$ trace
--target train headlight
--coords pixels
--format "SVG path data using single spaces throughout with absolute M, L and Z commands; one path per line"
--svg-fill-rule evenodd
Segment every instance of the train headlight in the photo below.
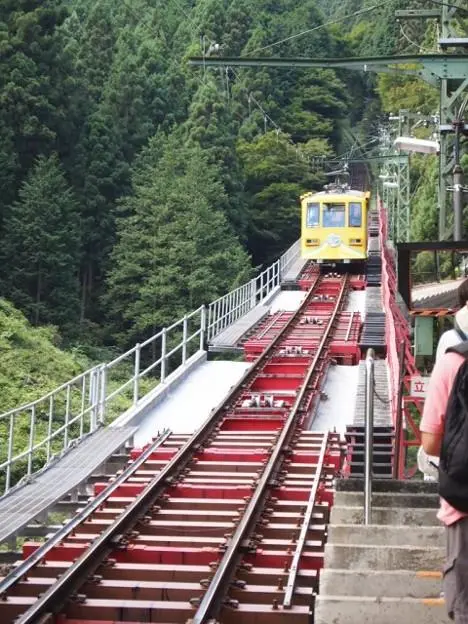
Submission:
M 349 239 L 349 244 L 352 245 L 360 246 L 362 244 L 362 240 L 360 239 Z
M 318 246 L 320 243 L 320 239 L 306 239 L 306 244 L 309 246 Z
M 335 248 L 340 246 L 342 241 L 340 236 L 336 234 L 330 234 L 327 238 L 327 242 L 330 247 Z

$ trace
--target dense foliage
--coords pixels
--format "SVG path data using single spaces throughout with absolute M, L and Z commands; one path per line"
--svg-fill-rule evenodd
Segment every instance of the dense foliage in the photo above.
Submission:
M 351 115 L 366 88 L 362 81 L 324 70 L 190 69 L 186 57 L 203 53 L 216 41 L 224 54 L 240 55 L 255 52 L 278 40 L 289 39 L 276 49 L 267 48 L 263 54 L 326 56 L 350 54 L 353 46 L 338 31 L 322 26 L 324 18 L 316 0 L 201 0 L 136 0 L 117 4 L 108 0 L 7 0 L 0 5 L 0 183 L 0 294 L 17 305 L 33 324 L 54 324 L 67 342 L 124 345 L 145 336 L 194 307 L 213 299 L 252 275 L 252 265 L 258 267 L 276 257 L 298 234 L 298 195 L 324 182 L 322 170 L 310 167 L 309 159 L 333 155 L 345 144 Z M 294 37 L 306 24 L 315 29 L 305 37 Z
M 53 325 L 69 347 L 127 346 L 247 279 L 282 252 L 298 235 L 298 195 L 325 182 L 323 161 L 373 137 L 384 113 L 408 107 L 432 114 L 437 110 L 437 92 L 413 78 L 340 71 L 251 68 L 210 69 L 188 67 L 187 58 L 220 45 L 220 54 L 331 57 L 400 53 L 435 47 L 435 24 L 416 20 L 403 27 L 393 18 L 395 9 L 408 7 L 404 0 L 392 0 L 379 6 L 372 0 L 148 0 L 117 3 L 106 0 L 6 0 L 0 4 L 0 237 L 0 295 L 19 307 L 33 325 Z M 413 238 L 433 238 L 437 231 L 435 202 L 437 169 L 435 158 L 413 158 Z
M 65 353 L 56 346 L 57 334 L 49 327 L 31 327 L 24 316 L 10 303 L 0 298 L 0 351 L 2 355 L 0 359 L 0 386 L 3 390 L 0 394 L 0 413 L 8 409 L 38 398 L 64 381 L 73 377 L 80 372 L 87 363 L 86 359 L 77 351 Z

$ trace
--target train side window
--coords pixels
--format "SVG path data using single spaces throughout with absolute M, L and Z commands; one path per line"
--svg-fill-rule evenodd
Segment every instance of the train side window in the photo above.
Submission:
M 345 227 L 345 203 L 341 204 L 323 203 L 323 227 L 328 228 Z
M 307 206 L 307 227 L 319 227 L 319 203 L 309 203 Z
M 349 227 L 362 227 L 362 205 L 363 204 L 359 203 L 349 202 Z

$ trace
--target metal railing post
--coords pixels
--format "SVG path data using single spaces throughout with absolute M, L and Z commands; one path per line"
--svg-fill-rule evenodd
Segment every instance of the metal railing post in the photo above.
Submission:
M 65 418 L 64 429 L 63 450 L 67 449 L 69 442 L 69 423 L 70 417 L 71 395 L 71 390 L 70 385 L 67 386 L 66 395 Z
M 100 369 L 95 369 L 92 373 L 90 387 L 90 399 L 92 407 L 90 414 L 90 431 L 93 432 L 97 427 L 99 415 L 99 402 L 100 398 L 99 394 L 100 390 Z
M 7 459 L 8 463 L 6 469 L 5 490 L 5 494 L 9 491 L 11 482 L 11 475 L 12 461 L 14 442 L 14 433 L 15 415 L 13 412 L 10 417 L 9 437 L 8 442 L 8 454 Z
M 99 420 L 101 424 L 105 424 L 106 406 L 107 382 L 107 369 L 106 365 L 102 365 L 100 369 L 100 375 L 99 398 Z
M 213 336 L 212 319 L 212 303 L 208 307 L 208 313 L 207 324 L 206 328 L 203 321 L 205 316 L 205 324 L 206 322 L 206 310 L 204 305 L 202 309 L 201 328 L 201 336 L 200 341 L 202 346 L 199 348 L 203 349 L 203 344 L 202 340 L 203 336 L 206 330 L 207 336 L 207 341 L 209 342 Z
M 139 399 L 139 381 L 140 365 L 141 351 L 141 347 L 140 343 L 136 343 L 135 354 L 134 376 L 133 389 L 133 405 L 136 405 Z
M 49 401 L 49 416 L 48 425 L 47 448 L 47 464 L 50 460 L 52 455 L 52 441 L 53 419 L 53 415 L 55 407 L 54 394 L 51 394 Z
M 183 319 L 183 328 L 182 349 L 182 365 L 186 365 L 185 364 L 187 357 L 187 342 L 188 326 L 188 322 L 186 314 Z
M 207 330 L 206 323 L 207 319 L 206 310 L 206 308 L 204 304 L 201 309 L 200 326 L 200 350 L 203 350 L 205 345 L 205 335 Z M 209 340 L 209 336 L 208 334 L 208 338 Z
M 372 487 L 373 465 L 373 452 L 374 410 L 374 353 L 373 349 L 368 349 L 366 356 L 365 367 L 366 373 L 365 378 L 366 382 L 365 395 L 365 444 L 364 467 L 364 525 L 371 524 L 372 512 Z
M 35 431 L 36 411 L 35 404 L 33 404 L 31 409 L 30 422 L 30 434 L 29 438 L 28 461 L 28 467 L 27 474 L 29 477 L 32 473 L 33 453 Z
M 160 379 L 161 383 L 164 383 L 166 375 L 166 362 L 167 340 L 167 332 L 166 328 L 162 328 L 161 345 L 161 374 Z
M 256 278 L 253 278 L 250 283 L 251 284 L 250 301 L 250 306 L 249 310 L 254 308 L 256 305 Z

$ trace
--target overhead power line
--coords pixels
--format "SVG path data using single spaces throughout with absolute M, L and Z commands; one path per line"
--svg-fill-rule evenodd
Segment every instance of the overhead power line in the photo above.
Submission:
M 352 13 L 323 23 L 319 25 L 275 42 L 248 52 L 239 58 L 243 58 L 247 56 L 270 48 L 281 44 L 309 33 L 317 31 L 326 27 L 352 18 L 364 14 L 368 13 L 384 6 L 387 3 L 380 3 L 370 7 L 356 11 Z
M 468 15 L 468 10 L 458 5 L 456 5 L 452 3 L 445 2 L 442 0 L 428 0 L 432 3 L 441 6 L 445 6 L 450 8 L 454 8 L 460 11 L 466 15 Z

